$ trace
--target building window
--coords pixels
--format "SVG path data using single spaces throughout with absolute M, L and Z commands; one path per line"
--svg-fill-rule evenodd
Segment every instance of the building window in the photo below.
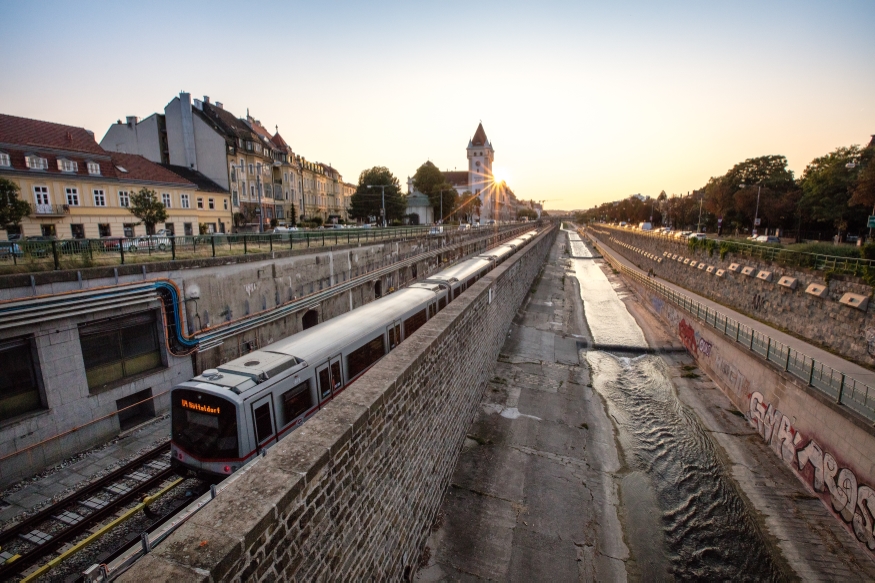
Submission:
M 208 201 L 208 207 L 210 210 L 214 210 L 215 208 L 215 203 L 213 198 L 209 198 Z
M 165 229 L 170 236 L 175 236 L 175 227 L 174 223 L 165 223 Z
M 204 208 L 204 204 L 203 199 L 202 197 L 198 197 L 197 200 L 197 207 L 198 209 L 202 209 Z
M 250 185 L 250 196 L 251 198 L 255 198 L 255 185 L 251 184 Z
M 180 196 L 181 204 L 181 208 L 186 209 L 190 208 L 190 199 L 188 194 L 181 194 Z
M 111 228 L 110 224 L 98 224 L 98 229 L 99 237 L 111 237 Z
M 47 160 L 48 159 L 33 155 L 26 156 L 26 165 L 29 169 L 42 170 L 47 169 Z
M 105 193 L 103 189 L 93 189 L 94 205 L 97 207 L 103 207 L 107 206 L 106 201 Z
M 89 175 L 101 175 L 101 172 L 99 163 L 93 162 L 87 162 L 87 168 Z
M 90 323 L 79 326 L 79 334 L 85 368 L 89 389 L 96 389 L 124 378 L 133 376 L 160 367 L 162 363 L 156 327 L 156 317 L 152 311 Z
M 135 236 L 135 232 L 134 227 L 136 226 L 132 223 L 123 223 L 123 233 L 125 238 L 130 238 Z
M 34 186 L 33 188 L 35 200 L 37 208 L 37 212 L 39 212 L 40 208 L 46 206 L 50 204 L 48 190 L 47 186 Z
M 35 349 L 31 338 L 19 338 L 0 341 L 0 422 L 32 411 L 42 409 L 43 405 L 40 393 L 36 363 Z
M 70 206 L 79 206 L 79 200 L 78 189 L 69 187 L 65 189 L 66 197 L 66 204 Z
M 63 172 L 76 172 L 78 169 L 78 163 L 74 161 L 62 158 L 57 159 L 58 169 Z
M 237 177 L 236 168 L 233 164 L 230 167 L 230 182 L 234 183 L 235 182 L 237 181 Z
M 4 153 L 0 152 L 0 167 L 7 167 L 11 166 L 10 156 L 6 153 Z
M 128 191 L 118 191 L 119 201 L 119 206 L 125 208 L 130 207 L 130 197 Z
M 223 199 L 223 202 L 224 210 L 228 210 L 228 199 Z
M 165 207 L 167 208 L 171 208 L 171 197 L 170 193 L 162 193 L 162 201 Z
M 193 230 L 192 223 L 184 223 L 184 235 L 187 236 L 192 236 L 193 234 Z
M 254 174 L 254 166 L 251 162 L 249 165 L 249 173 L 250 175 Z
M 235 188 L 233 191 L 232 189 L 232 203 L 235 207 L 239 206 L 239 197 L 238 192 Z

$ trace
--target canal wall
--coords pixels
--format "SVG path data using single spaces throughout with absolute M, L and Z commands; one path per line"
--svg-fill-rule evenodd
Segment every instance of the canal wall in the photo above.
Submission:
M 274 447 L 261 460 L 121 578 L 125 581 L 162 580 L 218 581 L 233 580 L 397 580 L 410 578 L 420 559 L 420 555 L 453 472 L 462 445 L 513 318 L 539 272 L 558 231 L 553 226 L 537 237 L 522 251 L 477 282 L 303 426 Z
M 730 307 L 735 310 L 807 339 L 864 366 L 875 367 L 875 302 L 869 300 L 865 310 L 839 302 L 848 293 L 871 298 L 874 289 L 858 278 L 847 275 L 835 275 L 809 269 L 792 267 L 736 253 L 713 253 L 701 248 L 691 250 L 686 240 L 673 239 L 648 233 L 599 225 L 592 229 L 608 242 L 608 238 L 626 245 L 614 244 L 613 249 L 645 271 L 652 270 L 656 276 Z M 820 296 L 805 292 L 812 283 L 826 288 Z M 785 277 L 795 280 L 791 288 L 778 284 Z M 666 252 L 680 257 L 681 261 L 664 258 Z M 729 268 L 734 264 L 738 265 L 736 272 Z M 653 258 L 645 256 L 641 251 L 652 254 Z M 769 274 L 759 278 L 760 273 Z
M 715 382 L 775 453 L 776 463 L 784 463 L 829 510 L 870 552 L 875 550 L 875 428 L 865 420 L 771 363 L 765 361 L 731 338 L 706 325 L 693 314 L 667 302 L 664 298 L 627 276 L 626 281 L 641 299 L 681 341 L 703 371 Z

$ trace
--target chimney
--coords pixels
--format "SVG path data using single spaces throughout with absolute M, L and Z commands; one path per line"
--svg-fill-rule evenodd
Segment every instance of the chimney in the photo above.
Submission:
M 203 102 L 206 104 L 208 104 L 210 103 L 210 99 L 209 96 L 205 95 L 204 96 Z
M 138 117 L 136 116 L 128 116 L 127 115 L 126 120 L 127 125 L 132 127 L 136 125 L 138 122 Z
M 218 101 L 215 104 L 217 108 L 221 109 L 225 109 L 223 107 L 223 103 Z

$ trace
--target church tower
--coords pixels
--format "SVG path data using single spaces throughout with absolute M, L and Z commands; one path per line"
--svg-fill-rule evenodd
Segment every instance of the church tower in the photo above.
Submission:
M 491 192 L 493 188 L 493 181 L 492 166 L 494 159 L 494 150 L 486 135 L 481 122 L 469 143 L 467 149 L 468 165 L 468 190 L 472 193 L 478 195 L 482 202 L 481 213 L 482 217 L 491 217 L 492 212 L 488 205 L 492 203 Z

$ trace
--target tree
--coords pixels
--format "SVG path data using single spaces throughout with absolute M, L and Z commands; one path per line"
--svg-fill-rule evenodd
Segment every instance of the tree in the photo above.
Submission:
M 416 190 L 428 196 L 430 203 L 434 210 L 437 217 L 442 211 L 443 215 L 440 220 L 453 214 L 458 203 L 458 194 L 453 185 L 447 181 L 443 173 L 432 162 L 427 161 L 418 168 L 413 178 L 413 185 Z
M 872 141 L 862 152 L 858 163 L 861 167 L 857 176 L 856 184 L 853 189 L 853 193 L 849 201 L 850 206 L 861 205 L 868 209 L 870 207 L 875 208 L 875 136 Z
M 537 212 L 531 209 L 527 208 L 520 208 L 517 212 L 517 219 L 522 219 L 524 218 L 532 220 L 536 220 L 538 217 Z
M 288 225 L 295 226 L 297 223 L 297 219 L 296 208 L 294 204 L 291 204 L 289 208 L 288 221 Z
M 356 192 L 351 197 L 349 213 L 351 217 L 367 220 L 371 217 L 380 217 L 382 206 L 382 189 L 375 186 L 384 185 L 387 221 L 400 220 L 404 216 L 406 209 L 406 200 L 401 193 L 398 180 L 386 167 L 376 166 L 361 172 Z M 367 188 L 372 184 L 375 188 Z
M 857 184 L 856 178 L 860 170 L 859 165 L 849 168 L 848 164 L 860 159 L 861 149 L 856 145 L 848 147 L 840 147 L 828 154 L 817 158 L 807 165 L 800 180 L 802 191 L 801 205 L 810 215 L 815 220 L 832 224 L 840 234 L 848 229 L 848 222 L 856 211 L 852 211 L 849 206 L 852 190 Z
M 18 225 L 24 217 L 30 215 L 31 211 L 31 206 L 27 201 L 18 199 L 19 188 L 17 184 L 5 178 L 0 177 L 0 226 L 13 225 Z
M 460 197 L 456 215 L 461 214 L 465 222 L 471 222 L 475 214 L 479 217 L 482 202 L 479 196 L 473 194 L 469 191 L 465 191 Z
M 157 193 L 153 190 L 143 187 L 138 192 L 131 195 L 129 211 L 141 221 L 146 227 L 147 234 L 154 234 L 154 226 L 155 224 L 166 220 L 168 215 L 164 204 L 158 200 Z

